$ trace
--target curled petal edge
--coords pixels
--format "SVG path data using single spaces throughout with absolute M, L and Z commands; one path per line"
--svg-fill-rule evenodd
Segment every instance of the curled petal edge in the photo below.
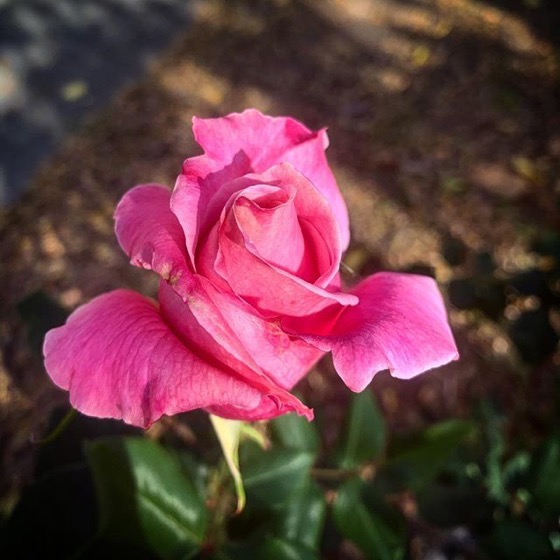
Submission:
M 459 355 L 448 321 L 442 297 L 434 280 L 428 277 L 409 274 L 387 273 L 378 273 L 366 279 L 350 292 L 359 297 L 360 302 L 357 306 L 345 308 L 334 321 L 328 333 L 317 328 L 329 319 L 328 314 L 306 322 L 297 329 L 297 335 L 325 352 L 332 351 L 334 367 L 344 382 L 352 391 L 360 392 L 370 383 L 374 375 L 381 370 L 388 369 L 394 377 L 409 379 L 433 368 L 441 366 L 458 359 Z M 288 332 L 296 333 L 295 324 L 284 325 Z

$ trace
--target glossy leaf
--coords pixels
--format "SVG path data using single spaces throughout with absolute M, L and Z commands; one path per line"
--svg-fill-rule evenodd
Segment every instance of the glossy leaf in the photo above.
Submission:
M 339 489 L 332 510 L 334 521 L 341 534 L 356 544 L 368 560 L 396 560 L 404 558 L 405 550 L 405 540 L 402 528 L 393 517 L 387 515 L 386 507 L 372 503 L 365 504 L 363 497 L 364 483 L 357 478 L 344 483 Z
M 386 428 L 384 418 L 379 410 L 371 393 L 367 390 L 352 396 L 350 407 L 344 431 L 342 435 L 339 462 L 342 468 L 354 468 L 374 459 L 383 451 L 386 439 Z
M 483 418 L 482 433 L 484 437 L 484 442 L 487 449 L 484 464 L 484 482 L 489 497 L 496 502 L 506 505 L 509 500 L 509 495 L 506 489 L 506 479 L 504 471 L 504 456 L 507 449 L 504 431 L 504 418 L 490 401 L 482 401 L 480 404 L 480 412 Z
M 283 446 L 287 448 L 314 453 L 318 452 L 320 445 L 319 435 L 313 423 L 298 415 L 294 414 L 287 414 L 277 418 L 271 422 L 271 427 L 276 440 Z
M 242 457 L 241 464 L 248 501 L 254 501 L 260 504 L 264 504 L 267 508 L 273 508 L 281 505 L 287 501 L 293 494 L 298 492 L 303 485 L 313 462 L 313 455 L 305 452 L 280 448 L 274 448 L 268 451 L 264 451 L 253 444 L 249 443 L 242 447 Z
M 459 447 L 472 432 L 474 428 L 470 422 L 459 420 L 450 420 L 435 425 L 418 434 L 394 442 L 388 453 L 388 461 L 385 469 L 386 473 L 396 481 L 398 485 L 415 490 L 419 490 L 439 473 L 452 453 Z
M 533 497 L 534 504 L 541 514 L 546 517 L 557 518 L 560 516 L 560 436 L 557 435 L 550 438 L 542 444 L 535 454 L 530 467 L 527 488 Z
M 273 532 L 279 537 L 287 541 L 301 544 L 312 550 L 317 550 L 325 520 L 326 504 L 322 490 L 313 480 L 307 479 L 299 490 L 293 494 L 282 510 L 277 515 Z
M 86 453 L 94 476 L 100 512 L 100 531 L 102 536 L 122 542 L 128 542 L 142 546 L 164 559 L 192 557 L 198 551 L 203 540 L 207 523 L 207 516 L 204 502 L 187 476 L 184 468 L 175 457 L 155 442 L 142 438 L 112 438 L 96 441 L 87 446 Z

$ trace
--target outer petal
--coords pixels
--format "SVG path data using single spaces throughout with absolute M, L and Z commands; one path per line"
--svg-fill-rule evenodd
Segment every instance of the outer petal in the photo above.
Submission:
M 263 370 L 263 366 L 254 359 L 253 351 L 258 345 L 258 339 L 254 340 L 249 352 L 239 340 L 240 321 L 248 323 L 250 314 L 247 310 L 243 320 L 239 318 L 238 305 L 231 305 L 225 311 L 226 296 L 219 297 L 219 291 L 203 278 L 190 272 L 182 247 L 183 233 L 174 215 L 169 209 L 169 190 L 158 186 L 149 185 L 136 187 L 124 196 L 116 211 L 116 231 L 123 249 L 131 256 L 131 262 L 148 269 L 152 268 L 162 276 L 186 305 L 178 313 L 186 314 L 185 318 L 177 320 L 174 329 L 182 322 L 186 327 L 188 316 L 192 315 L 188 329 L 191 342 L 202 348 L 209 343 L 197 342 L 199 338 L 210 339 L 215 342 L 212 352 L 223 348 L 236 365 L 231 366 L 251 384 L 258 387 L 278 404 L 276 415 L 292 410 L 311 418 L 312 412 L 281 387 L 291 386 L 305 374 L 317 358 L 316 349 L 309 349 L 310 357 L 302 358 L 304 367 L 294 369 L 290 374 L 276 366 L 286 381 L 277 385 Z M 297 364 L 282 357 L 287 366 Z M 228 363 L 224 356 L 220 356 L 224 363 Z M 255 331 L 255 337 L 264 332 Z
M 72 404 L 79 410 L 88 415 L 121 419 L 130 424 L 146 427 L 164 414 L 173 414 L 201 407 L 220 406 L 233 407 L 242 418 L 244 410 L 249 418 L 253 418 L 253 412 L 269 397 L 226 368 L 210 364 L 187 348 L 169 328 L 152 301 L 134 292 L 123 290 L 117 290 L 98 297 L 75 311 L 64 326 L 52 330 L 47 334 L 44 345 L 45 365 L 50 376 L 58 386 L 69 391 Z
M 205 291 L 205 314 L 193 308 L 189 302 L 185 303 L 165 282 L 160 284 L 159 299 L 163 316 L 181 338 L 195 345 L 201 353 L 211 356 L 232 368 L 248 376 L 255 375 L 245 371 L 250 369 L 262 372 L 267 377 L 256 383 L 264 384 L 267 380 L 288 391 L 305 375 L 324 353 L 300 339 L 292 337 L 282 331 L 278 323 L 265 320 L 255 315 L 252 308 L 231 294 L 220 292 L 204 279 L 200 279 L 200 289 Z M 287 400 L 281 393 L 274 389 L 278 396 L 278 401 Z
M 176 283 L 184 275 L 188 265 L 188 260 L 183 232 L 177 219 L 170 209 L 170 202 L 171 192 L 168 188 L 158 185 L 140 185 L 127 192 L 120 201 L 115 212 L 115 231 L 120 244 L 124 251 L 130 258 L 133 265 L 153 270 L 165 279 L 172 283 Z
M 324 150 L 328 147 L 329 142 L 326 130 L 316 131 L 316 137 L 293 147 L 285 154 L 284 161 L 290 163 L 304 175 L 316 186 L 329 202 L 339 225 L 341 239 L 342 251 L 347 250 L 350 240 L 349 219 L 346 204 L 341 194 L 335 178 L 327 162 Z
M 231 114 L 223 118 L 211 119 L 193 119 L 193 129 L 196 140 L 205 149 L 205 155 L 216 162 L 221 162 L 221 167 L 228 165 L 241 153 L 248 156 L 253 171 L 260 174 L 275 164 L 287 162 L 292 164 L 316 186 L 329 202 L 339 224 L 343 251 L 347 248 L 350 239 L 347 209 L 328 163 L 324 152 L 328 145 L 328 139 L 325 129 L 315 132 L 310 130 L 297 120 L 286 117 L 268 117 L 254 109 L 249 109 L 240 114 Z
M 392 273 L 380 273 L 369 277 L 357 286 L 352 292 L 360 298 L 360 303 L 354 307 L 347 307 L 339 317 L 329 334 L 324 334 L 323 324 L 328 320 L 327 316 L 310 318 L 297 326 L 299 333 L 308 332 L 301 337 L 325 351 L 332 350 L 334 366 L 346 385 L 353 391 L 361 391 L 369 384 L 376 372 L 388 368 L 395 377 L 411 378 L 429 369 L 443 365 L 458 358 L 458 353 L 447 319 L 444 305 L 435 281 L 429 277 Z M 295 325 L 286 325 L 293 331 Z

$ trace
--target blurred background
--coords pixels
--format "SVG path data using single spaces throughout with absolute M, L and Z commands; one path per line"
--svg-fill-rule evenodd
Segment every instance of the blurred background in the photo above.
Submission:
M 118 89 L 139 79 L 146 73 L 150 63 L 176 35 L 187 30 L 190 19 L 189 5 L 183 0 L 59 0 L 3 0 L 0 4 L 0 205 L 11 203 L 19 197 L 39 164 L 52 153 L 69 132 L 75 131 L 86 118 L 107 105 Z
M 444 291 L 462 360 L 405 384 L 382 373 L 373 381 L 373 391 L 392 433 L 413 432 L 449 418 L 478 419 L 487 427 L 492 417 L 499 458 L 509 458 L 521 449 L 528 454 L 559 431 L 560 229 L 560 4 L 554 0 L 12 0 L 0 0 L 0 495 L 5 511 L 11 511 L 23 488 L 38 476 L 39 439 L 67 397 L 54 389 L 42 368 L 40 349 L 43 332 L 61 322 L 67 312 L 101 292 L 123 286 L 154 294 L 157 279 L 128 265 L 113 234 L 112 214 L 119 198 L 136 183 L 159 182 L 172 186 L 184 158 L 200 153 L 190 131 L 191 116 L 212 117 L 253 106 L 272 115 L 291 115 L 314 128 L 328 126 L 331 145 L 327 153 L 350 212 L 353 242 L 344 260 L 358 277 L 379 270 L 415 271 L 434 276 Z M 327 362 L 304 381 L 300 392 L 326 417 L 325 446 L 335 439 L 348 402 Z M 559 446 L 554 470 L 548 475 L 560 480 Z M 86 422 L 85 433 L 92 434 L 99 429 Z M 113 433 L 117 428 L 110 422 L 101 429 Z

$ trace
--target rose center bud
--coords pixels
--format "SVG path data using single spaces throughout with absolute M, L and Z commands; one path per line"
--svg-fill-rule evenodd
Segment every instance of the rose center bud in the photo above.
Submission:
M 271 185 L 255 185 L 245 189 L 236 200 L 233 209 L 236 222 L 245 242 L 246 248 L 263 260 L 272 265 L 295 275 L 307 281 L 312 282 L 317 278 L 318 274 L 315 258 L 311 258 L 306 254 L 307 242 L 306 235 L 298 216 L 294 202 L 295 192 L 289 193 L 286 189 Z

